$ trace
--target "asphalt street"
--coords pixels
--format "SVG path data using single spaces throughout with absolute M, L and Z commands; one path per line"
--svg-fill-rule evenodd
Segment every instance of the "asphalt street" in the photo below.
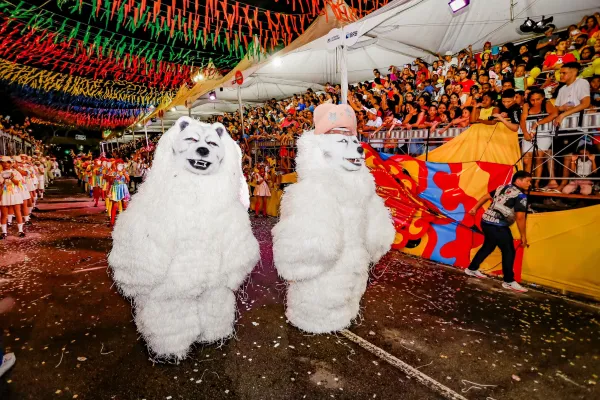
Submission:
M 273 218 L 252 218 L 254 232 L 261 245 L 261 263 L 256 267 L 243 291 L 238 292 L 239 312 L 235 337 L 218 345 L 196 347 L 189 358 L 177 365 L 152 362 L 133 324 L 130 302 L 120 296 L 107 273 L 106 256 L 112 245 L 105 212 L 82 193 L 73 180 L 64 179 L 49 188 L 26 238 L 11 236 L 0 244 L 0 278 L 6 280 L 0 288 L 0 297 L 14 297 L 17 306 L 0 317 L 3 346 L 17 355 L 16 366 L 0 380 L 0 399 L 393 399 L 442 399 L 451 396 L 423 382 L 426 378 L 461 398 L 489 400 L 514 399 L 599 399 L 598 376 L 600 372 L 600 307 L 596 304 L 582 302 L 536 290 L 520 295 L 504 291 L 499 280 L 467 278 L 461 271 L 391 251 L 373 270 L 360 317 L 348 330 L 363 341 L 362 347 L 344 335 L 306 335 L 285 322 L 285 283 L 279 279 L 273 265 L 270 230 L 277 220 Z M 408 376 L 406 366 L 415 368 L 423 377 Z

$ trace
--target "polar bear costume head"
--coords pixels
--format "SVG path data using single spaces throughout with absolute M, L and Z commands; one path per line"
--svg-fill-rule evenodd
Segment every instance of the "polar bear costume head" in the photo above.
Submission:
M 216 203 L 228 204 L 231 199 L 240 199 L 241 181 L 243 177 L 241 166 L 241 150 L 234 140 L 230 137 L 223 125 L 219 123 L 211 124 L 203 123 L 188 117 L 181 117 L 161 138 L 157 145 L 153 162 L 146 179 L 137 194 L 133 196 L 130 208 L 136 208 L 136 203 L 150 203 L 159 207 L 165 207 L 157 203 L 157 199 L 165 199 L 165 192 L 170 192 L 171 196 L 197 199 L 205 205 Z
M 314 114 L 315 122 L 315 130 L 304 132 L 298 141 L 298 154 L 296 158 L 297 171 L 299 180 L 308 179 L 317 179 L 323 181 L 332 181 L 345 182 L 356 185 L 363 181 L 367 187 L 372 184 L 372 178 L 364 161 L 364 151 L 356 135 L 356 119 L 354 111 L 348 105 L 340 105 L 324 104 L 317 107 Z
M 225 156 L 225 144 L 222 137 L 226 134 L 225 127 L 219 123 L 212 125 L 197 123 L 192 123 L 187 119 L 181 119 L 177 124 L 179 129 L 173 141 L 173 150 L 175 154 L 177 162 L 181 168 L 194 174 L 205 175 L 210 175 L 216 173 L 220 168 Z

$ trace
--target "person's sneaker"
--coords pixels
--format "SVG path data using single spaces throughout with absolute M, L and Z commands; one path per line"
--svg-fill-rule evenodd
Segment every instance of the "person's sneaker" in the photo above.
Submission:
M 1 235 L 0 233 L 0 240 L 3 240 L 7 238 L 7 234 L 6 233 L 2 233 Z
M 468 268 L 466 269 L 465 270 L 465 274 L 469 276 L 475 277 L 480 279 L 484 279 L 488 277 L 487 276 L 478 270 L 473 271 Z
M 16 359 L 14 353 L 8 353 L 4 355 L 2 360 L 2 364 L 0 364 L 0 377 L 4 375 L 15 363 Z
M 503 288 L 517 292 L 522 293 L 524 293 L 528 291 L 528 290 L 515 281 L 509 283 L 505 282 L 502 284 Z
M 24 232 L 19 232 L 18 235 L 18 237 L 22 238 L 26 236 Z

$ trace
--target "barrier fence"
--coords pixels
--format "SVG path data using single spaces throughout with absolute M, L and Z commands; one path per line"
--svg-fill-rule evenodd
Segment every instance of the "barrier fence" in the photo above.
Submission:
M 584 175 L 579 175 L 565 159 L 569 154 L 576 153 L 578 147 L 588 151 L 592 155 L 600 154 L 600 122 L 600 109 L 589 109 L 583 112 L 572 115 L 564 119 L 559 127 L 555 127 L 553 121 L 539 126 L 535 130 L 537 138 L 533 139 L 529 151 L 533 153 L 533 148 L 538 148 L 536 154 L 532 154 L 531 165 L 527 165 L 528 170 L 534 175 L 534 179 L 538 180 L 555 178 L 554 170 L 555 166 L 560 166 L 569 171 L 569 175 L 564 179 L 574 180 L 600 180 L 600 177 L 590 176 L 598 172 L 599 167 Z M 364 131 L 360 136 L 360 140 L 370 144 L 375 150 L 391 153 L 416 155 L 425 155 L 426 160 L 429 152 L 464 132 L 469 127 L 461 128 L 452 127 L 447 129 L 442 127 L 434 130 L 426 129 L 395 129 L 390 132 L 385 129 L 370 135 Z M 292 172 L 294 168 L 293 164 L 296 146 L 295 141 L 284 144 L 274 139 L 259 139 L 250 141 L 250 151 L 254 164 L 260 159 L 265 160 L 267 156 L 279 159 L 284 163 L 283 172 Z M 527 129 L 530 133 L 535 122 L 542 119 L 548 114 L 532 116 L 526 123 Z M 540 142 L 542 138 L 550 139 L 549 149 L 545 150 L 540 149 Z M 519 129 L 518 138 L 523 141 L 523 133 Z M 544 168 L 548 168 L 548 173 L 543 175 Z M 565 139 L 569 145 L 564 146 Z M 563 179 L 561 175 L 555 179 Z M 596 164 L 600 165 L 600 158 Z M 528 161 L 526 156 L 523 161 Z
M 29 142 L 17 137 L 2 131 L 0 131 L 0 155 L 33 154 L 33 145 Z

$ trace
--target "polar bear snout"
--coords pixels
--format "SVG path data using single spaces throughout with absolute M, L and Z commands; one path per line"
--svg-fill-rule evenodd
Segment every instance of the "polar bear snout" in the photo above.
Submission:
M 364 152 L 364 150 L 362 146 L 358 146 L 357 151 L 359 154 L 363 154 Z
M 196 151 L 200 156 L 205 157 L 209 155 L 210 151 L 207 147 L 198 147 L 196 150 Z

